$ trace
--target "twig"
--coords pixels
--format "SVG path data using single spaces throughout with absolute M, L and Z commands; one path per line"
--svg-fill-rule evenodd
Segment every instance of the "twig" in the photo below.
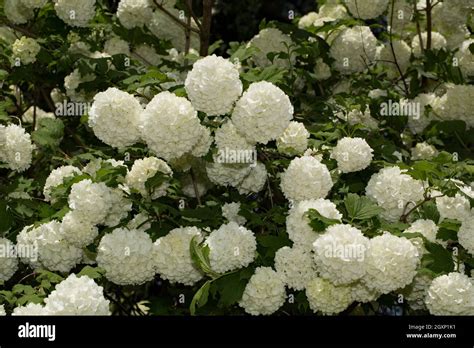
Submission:
M 196 177 L 193 168 L 191 168 L 190 171 L 190 173 L 192 181 L 193 187 L 198 203 L 199 206 L 201 206 L 201 201 L 198 189 L 196 182 Z
M 174 21 L 184 27 L 184 28 L 197 33 L 198 34 L 201 32 L 197 29 L 191 26 L 189 26 L 184 22 L 174 15 L 163 6 L 159 4 L 157 0 L 153 0 L 155 6 L 166 14 Z
M 203 17 L 202 24 L 200 34 L 200 56 L 206 56 L 208 55 L 210 35 L 212 16 L 212 7 L 215 0 L 203 0 Z
M 409 91 L 408 86 L 403 73 L 399 65 L 395 52 L 393 44 L 393 40 L 392 33 L 393 25 L 390 26 L 389 37 L 389 41 L 391 50 L 394 60 L 394 62 L 396 66 L 401 78 L 403 82 L 404 87 L 406 96 L 408 97 L 409 93 Z M 390 20 L 393 24 L 394 8 L 395 3 L 394 5 L 395 0 L 392 0 L 391 7 L 391 18 Z
M 432 27 L 432 11 L 431 0 L 426 0 L 426 8 L 427 28 L 427 43 L 426 48 L 427 50 L 431 49 Z
M 195 22 L 200 31 L 202 31 L 202 26 L 200 21 L 196 15 L 195 14 L 193 10 L 192 4 L 192 0 L 186 0 L 186 5 L 189 13 Z M 189 26 L 192 26 L 190 25 L 192 24 L 188 23 Z

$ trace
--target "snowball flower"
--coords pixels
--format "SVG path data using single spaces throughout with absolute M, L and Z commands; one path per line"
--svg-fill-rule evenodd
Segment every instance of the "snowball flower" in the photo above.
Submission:
M 7 281 L 14 275 L 18 268 L 18 260 L 16 252 L 15 245 L 9 240 L 5 238 L 0 238 L 0 281 Z
M 471 278 L 461 273 L 452 272 L 447 275 L 443 275 L 435 278 L 429 287 L 425 302 L 429 310 L 432 315 L 474 315 L 474 286 Z
M 355 26 L 354 27 L 344 29 L 334 40 L 330 49 L 330 55 L 335 60 L 334 64 L 334 68 L 343 74 L 348 74 L 365 71 L 368 64 L 372 63 L 376 57 L 377 40 L 368 26 Z
M 468 199 L 463 195 L 457 192 L 454 197 L 445 196 L 439 197 L 435 199 L 437 209 L 440 215 L 440 220 L 447 219 L 455 219 L 461 221 L 465 219 L 470 216 L 470 204 Z
M 366 195 L 375 201 L 381 207 L 386 211 L 381 213 L 381 216 L 389 221 L 393 222 L 398 220 L 405 210 L 408 203 L 411 207 L 417 202 L 423 199 L 424 190 L 422 182 L 414 179 L 410 176 L 406 174 L 398 167 L 385 167 L 371 177 L 366 187 Z
M 338 141 L 336 147 L 332 150 L 331 157 L 332 158 L 336 159 L 339 170 L 343 173 L 355 172 L 367 168 L 371 163 L 373 156 L 373 150 L 367 143 L 365 139 L 344 137 Z
M 299 201 L 307 199 L 316 199 L 326 197 L 333 185 L 330 173 L 327 167 L 314 157 L 308 156 L 304 156 L 293 159 L 290 163 L 288 167 L 281 176 L 281 188 L 286 198 L 290 200 Z
M 411 284 L 407 286 L 408 292 L 405 297 L 407 302 L 412 310 L 426 310 L 425 300 L 427 293 L 428 289 L 434 279 L 429 275 L 422 273 L 418 273 L 413 280 Z
M 437 32 L 433 31 L 431 33 L 431 49 L 439 50 L 446 47 L 447 42 L 444 36 Z M 414 35 L 411 45 L 412 46 L 413 54 L 417 57 L 421 57 L 422 53 L 420 45 L 419 35 Z M 424 47 L 422 48 L 426 49 L 427 39 L 427 32 L 422 32 L 421 35 L 422 42 Z
M 321 81 L 325 80 L 331 77 L 331 70 L 329 66 L 320 58 L 316 61 L 315 71 L 314 72 L 316 80 Z
M 45 310 L 52 315 L 110 315 L 111 313 L 109 308 L 110 302 L 104 298 L 103 288 L 95 283 L 94 280 L 86 276 L 77 277 L 75 274 L 71 274 L 63 281 L 56 285 L 55 291 L 54 289 L 45 300 Z
M 364 236 L 360 230 L 349 225 L 341 224 L 337 224 L 328 227 L 324 233 L 313 243 L 314 258 L 317 270 L 321 277 L 330 281 L 335 285 L 346 285 L 360 279 L 365 273 L 365 256 L 369 243 L 369 239 Z
M 182 97 L 179 97 L 167 91 L 158 94 L 150 101 L 142 115 L 142 121 L 141 128 L 142 136 L 150 149 L 165 160 L 175 159 L 192 150 L 199 140 L 202 133 L 202 128 L 196 111 L 188 100 Z
M 69 207 L 78 214 L 82 215 L 83 220 L 91 222 L 93 224 L 103 224 L 109 212 L 110 206 L 110 190 L 105 183 L 93 183 L 90 179 L 86 179 L 72 185 L 68 199 Z
M 288 96 L 278 87 L 271 83 L 264 81 L 252 83 L 237 102 L 232 114 L 232 121 L 238 132 L 242 134 L 248 141 L 253 143 L 258 142 L 264 144 L 279 137 L 289 125 L 293 115 L 293 107 Z
M 435 147 L 425 142 L 420 142 L 422 143 L 417 143 L 415 147 L 411 149 L 411 159 L 414 160 L 429 160 L 438 155 L 438 152 Z
M 474 128 L 474 117 L 472 117 L 472 111 L 474 108 L 474 85 L 455 85 L 449 84 L 447 87 L 447 92 L 440 98 L 439 102 L 434 105 L 433 110 L 442 120 L 461 120 L 465 122 L 469 128 Z
M 223 154 L 227 153 L 231 154 L 237 154 L 240 152 L 251 152 L 255 151 L 255 146 L 247 141 L 237 130 L 231 120 L 229 120 L 218 128 L 215 132 L 215 142 L 218 149 L 218 152 Z
M 235 221 L 222 225 L 219 229 L 212 231 L 204 243 L 208 245 L 210 250 L 209 257 L 212 270 L 218 273 L 224 273 L 248 266 L 255 259 L 257 243 L 253 232 L 239 225 Z
M 467 218 L 463 221 L 461 226 L 458 232 L 458 236 L 459 242 L 470 254 L 474 255 L 474 215 L 471 215 L 471 216 Z
M 25 132 L 25 129 L 14 124 L 11 124 L 7 126 L 0 125 L 0 162 L 5 162 L 8 168 L 15 171 L 22 172 L 30 167 L 32 158 L 32 153 L 35 147 L 32 143 L 31 140 L 30 134 Z
M 97 227 L 92 224 L 88 221 L 84 221 L 82 215 L 74 211 L 70 211 L 63 217 L 59 231 L 59 236 L 68 243 L 77 247 L 82 248 L 92 243 L 98 235 L 98 231 Z
M 241 182 L 248 176 L 252 168 L 249 164 L 231 164 L 216 162 L 206 164 L 206 172 L 208 177 L 210 181 L 218 185 L 227 186 L 238 187 Z
M 250 165 L 251 169 L 248 174 L 237 187 L 240 194 L 247 194 L 260 192 L 263 188 L 266 182 L 268 174 L 265 165 L 259 162 L 254 165 Z
M 104 92 L 99 93 L 94 97 L 94 101 L 89 112 L 89 125 L 93 130 L 96 136 L 105 143 L 113 147 L 120 148 L 132 145 L 140 140 L 140 134 L 138 128 L 140 117 L 143 110 L 138 100 L 128 93 L 121 91 L 114 87 L 110 87 Z
M 265 28 L 250 40 L 248 46 L 256 48 L 257 52 L 253 54 L 252 58 L 256 65 L 260 67 L 264 67 L 274 65 L 281 67 L 287 67 L 289 63 L 287 58 L 277 58 L 272 61 L 269 60 L 267 56 L 270 53 L 280 53 L 282 52 L 287 53 L 289 48 L 293 43 L 290 37 L 279 30 L 275 28 Z
M 240 225 L 241 225 L 245 224 L 246 220 L 246 218 L 242 216 L 239 215 L 241 204 L 240 202 L 234 202 L 230 203 L 224 203 L 221 208 L 223 217 L 229 221 L 230 222 L 235 222 Z
M 96 0 L 77 0 L 73 1 L 67 0 L 55 0 L 55 11 L 59 18 L 69 25 L 75 27 L 87 27 L 88 23 L 95 15 L 95 6 Z
M 390 43 L 385 44 L 381 50 L 378 58 L 383 66 L 387 69 L 388 77 L 391 78 L 397 78 L 401 75 L 397 67 L 397 63 L 403 75 L 408 68 L 410 64 L 411 49 L 409 45 L 405 42 L 401 40 L 392 40 L 393 49 L 393 53 Z
M 190 250 L 190 246 L 191 240 L 195 237 L 198 243 L 202 241 L 202 235 L 198 228 L 194 227 L 184 227 L 171 230 L 166 236 L 158 238 L 154 245 L 154 259 L 156 266 L 157 273 L 164 279 L 168 280 L 172 283 L 179 283 L 190 286 L 202 279 L 203 275 L 195 266 L 191 257 Z
M 238 68 L 228 60 L 215 55 L 211 55 L 201 59 L 194 63 L 192 70 L 188 73 L 185 82 L 185 89 L 190 100 L 196 110 L 204 112 L 210 116 L 226 114 L 230 112 L 235 102 L 240 96 L 242 92 L 242 82 L 240 81 Z
M 9 21 L 15 24 L 24 24 L 34 16 L 33 9 L 25 6 L 22 1 L 18 0 L 4 0 L 3 6 L 4 12 Z
M 314 209 L 322 216 L 329 219 L 339 220 L 342 218 L 342 214 L 337 209 L 335 204 L 328 200 L 320 198 L 316 200 L 306 200 L 296 203 L 289 211 L 286 221 L 286 229 L 290 240 L 293 241 L 294 245 L 307 251 L 311 250 L 313 243 L 319 236 L 319 234 L 315 232 L 309 224 L 309 219 L 305 214 L 310 209 Z
M 13 309 L 12 316 L 35 316 L 52 315 L 52 313 L 49 313 L 45 307 L 43 305 L 34 303 L 28 303 L 27 305 L 23 306 L 19 306 Z
M 12 47 L 12 51 L 14 59 L 20 63 L 20 65 L 25 65 L 33 63 L 36 61 L 36 56 L 41 51 L 41 47 L 35 39 L 29 38 L 24 36 L 14 42 Z
M 104 52 L 110 55 L 122 54 L 129 55 L 130 55 L 130 48 L 128 42 L 119 38 L 120 37 L 112 37 L 106 41 L 104 45 Z
M 43 189 L 43 193 L 46 201 L 51 201 L 52 199 L 51 195 L 54 188 L 59 186 L 63 184 L 66 178 L 70 178 L 76 175 L 81 175 L 81 170 L 74 166 L 68 165 L 66 166 L 61 166 L 51 171 L 47 178 Z
M 146 187 L 146 183 L 148 179 L 152 178 L 159 173 L 166 178 L 170 178 L 173 173 L 170 167 L 162 160 L 155 157 L 147 157 L 149 158 L 136 159 L 132 167 L 128 172 L 125 179 L 128 186 L 132 189 L 136 190 L 146 197 L 148 197 L 149 193 Z M 151 195 L 152 200 L 166 195 L 169 184 L 169 179 L 167 179 L 157 187 L 153 188 Z
M 117 17 L 122 25 L 127 29 L 131 29 L 135 27 L 141 27 L 146 24 L 150 21 L 152 17 L 153 11 L 150 0 L 121 0 L 118 6 L 117 11 Z
M 20 1 L 26 8 L 31 9 L 35 9 L 43 7 L 47 2 L 49 0 L 20 0 Z
M 315 265 L 310 253 L 302 248 L 292 247 L 292 248 L 285 246 L 278 250 L 275 255 L 275 268 L 277 272 L 282 278 L 286 286 L 298 291 L 303 290 L 308 282 L 317 276 Z
M 106 278 L 112 282 L 119 285 L 137 285 L 142 284 L 152 279 L 155 274 L 155 268 L 153 258 L 153 243 L 149 235 L 143 231 L 137 230 L 129 230 L 125 228 L 117 228 L 110 233 L 105 235 L 101 240 L 98 247 L 97 260 L 98 266 L 104 269 Z
M 302 123 L 294 121 L 291 121 L 290 123 L 283 133 L 276 141 L 278 152 L 289 155 L 300 155 L 307 149 L 308 145 L 308 139 L 310 136 L 310 134 Z
M 252 315 L 269 315 L 275 312 L 284 304 L 286 297 L 285 286 L 280 275 L 269 267 L 258 267 L 250 279 L 245 288 L 242 298 L 239 303 L 239 306 L 243 308 L 248 313 Z
M 377 299 L 380 295 L 376 290 L 370 288 L 361 280 L 358 281 L 350 285 L 350 289 L 351 293 L 352 301 L 362 303 L 366 303 L 371 302 Z
M 407 239 L 403 237 L 398 237 L 386 232 L 383 235 L 372 238 L 365 256 L 366 266 L 366 274 L 363 280 L 368 287 L 376 290 L 383 294 L 402 288 L 411 283 L 416 274 L 417 268 L 420 262 L 420 256 L 416 247 Z
M 315 278 L 306 285 L 306 294 L 309 304 L 309 305 L 313 312 L 320 312 L 325 315 L 332 315 L 337 314 L 345 310 L 352 302 L 351 290 L 350 287 L 344 286 L 336 286 L 324 279 L 320 278 Z
M 427 240 L 433 243 L 437 241 L 436 237 L 438 230 L 438 226 L 431 220 L 422 219 L 418 219 L 411 224 L 407 229 L 402 232 L 405 233 L 413 233 L 417 232 L 422 234 Z M 426 252 L 424 245 L 423 239 L 417 237 L 408 239 L 417 247 L 420 254 L 422 254 Z
M 466 79 L 470 76 L 474 76 L 474 54 L 470 51 L 469 47 L 474 43 L 474 39 L 470 39 L 464 41 L 461 45 L 458 51 L 455 55 L 455 57 L 463 75 Z
M 404 100 L 405 99 L 400 100 L 400 104 L 402 105 L 407 102 L 419 104 L 420 108 L 420 114 L 418 118 L 416 115 L 408 115 L 408 126 L 411 132 L 415 134 L 422 133 L 424 129 L 428 126 L 433 119 L 432 113 L 428 113 L 428 109 L 427 106 L 431 106 L 433 108 L 440 104 L 441 100 L 433 93 L 425 94 L 427 93 L 422 93 L 412 100 L 408 101 Z
M 364 20 L 368 19 L 372 19 L 377 17 L 384 13 L 390 0 L 375 0 L 371 1 L 357 0 L 344 0 L 344 3 L 347 7 L 352 15 L 356 18 L 364 19 Z

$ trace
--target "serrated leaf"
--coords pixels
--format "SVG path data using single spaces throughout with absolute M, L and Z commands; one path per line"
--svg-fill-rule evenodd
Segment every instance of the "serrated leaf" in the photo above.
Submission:
M 308 217 L 309 221 L 310 219 L 309 226 L 311 226 L 314 231 L 318 232 L 322 232 L 329 226 L 340 223 L 340 220 L 334 219 L 330 219 L 323 216 L 316 210 L 314 209 L 310 209 L 304 215 Z
M 98 267 L 85 266 L 78 274 L 78 276 L 86 276 L 92 279 L 101 279 L 105 271 L 102 268 Z
M 349 193 L 344 200 L 344 204 L 349 218 L 355 220 L 362 220 L 369 219 L 380 214 L 384 209 L 378 206 L 367 197 L 356 195 L 358 194 Z
M 31 137 L 33 141 L 37 144 L 42 147 L 50 148 L 54 148 L 58 147 L 62 139 L 64 132 L 64 125 L 62 121 L 58 119 L 45 118 L 39 120 L 38 124 L 38 128 L 32 132 Z

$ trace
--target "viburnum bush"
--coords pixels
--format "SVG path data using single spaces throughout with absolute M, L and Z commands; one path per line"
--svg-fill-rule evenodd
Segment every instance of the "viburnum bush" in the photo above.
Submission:
M 210 42 L 214 1 L 134 0 L 0 0 L 0 313 L 10 315 L 305 315 L 378 315 L 474 315 L 474 78 L 473 0 L 328 0 L 315 3 L 317 11 L 305 14 L 289 13 L 288 23 L 265 21 L 249 42 Z

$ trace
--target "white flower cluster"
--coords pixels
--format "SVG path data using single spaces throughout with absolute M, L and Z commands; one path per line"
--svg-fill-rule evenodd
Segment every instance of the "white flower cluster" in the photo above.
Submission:
M 30 167 L 32 158 L 32 153 L 35 147 L 32 143 L 31 140 L 30 134 L 25 132 L 25 129 L 19 126 L 12 124 L 6 126 L 0 125 L 0 161 L 5 163 L 9 169 L 20 172 L 24 171 Z
M 229 120 L 221 125 L 215 132 L 214 140 L 217 147 L 219 151 L 224 153 L 229 150 L 238 152 L 239 151 L 251 152 L 255 150 L 255 146 L 249 142 L 239 133 L 234 125 L 231 120 Z
M 86 276 L 77 277 L 75 274 L 71 274 L 63 281 L 56 285 L 55 289 L 45 300 L 45 305 L 44 309 L 48 315 L 110 315 L 109 301 L 105 299 L 103 292 L 103 288 L 95 283 L 94 280 Z
M 363 277 L 365 273 L 365 255 L 369 245 L 369 239 L 364 236 L 360 230 L 349 225 L 341 224 L 337 224 L 328 227 L 324 233 L 313 243 L 314 258 L 317 270 L 321 277 L 330 281 L 335 285 L 347 285 Z
M 355 18 L 366 19 L 372 19 L 377 17 L 384 13 L 390 0 L 376 0 L 372 1 L 356 0 L 344 0 L 344 4 L 346 5 L 350 12 Z
M 406 295 L 406 300 L 410 306 L 411 309 L 416 310 L 422 310 L 426 309 L 425 301 L 428 289 L 433 281 L 432 277 L 426 274 L 422 273 L 418 273 L 414 278 L 412 283 L 408 287 L 407 285 L 408 292 Z
M 155 267 L 153 257 L 153 243 L 149 235 L 143 231 L 139 230 L 129 230 L 125 228 L 117 228 L 110 233 L 105 235 L 101 240 L 98 247 L 97 260 L 98 266 L 104 269 L 106 278 L 112 282 L 119 285 L 138 285 L 153 279 L 155 272 Z
M 119 37 L 114 36 L 107 40 L 104 44 L 104 52 L 112 56 L 118 54 L 124 54 L 128 56 L 130 55 L 130 47 L 128 42 L 119 38 Z
M 241 204 L 240 202 L 234 202 L 230 203 L 224 203 L 221 208 L 223 217 L 229 221 L 227 222 L 234 222 L 238 224 L 238 225 L 242 225 L 246 223 L 246 218 L 242 216 L 239 215 Z
M 255 259 L 257 243 L 253 232 L 239 225 L 235 221 L 221 226 L 220 228 L 212 232 L 206 239 L 205 244 L 208 245 L 210 250 L 209 257 L 212 270 L 218 273 L 224 273 L 248 266 Z
M 388 13 L 387 18 L 389 25 L 394 33 L 402 35 L 407 31 L 407 27 L 410 23 L 413 17 L 413 5 L 407 0 L 394 0 L 389 2 L 388 9 Z M 392 9 L 392 3 L 393 5 L 393 19 L 391 15 Z
M 330 55 L 335 60 L 334 64 L 334 68 L 343 74 L 348 74 L 365 71 L 370 64 L 375 60 L 376 56 L 377 40 L 368 26 L 356 26 L 354 27 L 344 29 L 334 40 L 330 49 Z
M 19 306 L 13 309 L 12 316 L 40 316 L 53 315 L 53 313 L 50 314 L 43 305 L 34 303 L 30 303 L 24 306 Z
M 328 200 L 320 198 L 316 200 L 304 200 L 295 204 L 290 210 L 286 220 L 286 227 L 289 238 L 294 244 L 294 245 L 307 251 L 311 250 L 313 243 L 319 236 L 312 228 L 309 224 L 309 220 L 305 213 L 310 209 L 314 209 L 322 216 L 329 219 L 339 220 L 342 218 L 342 214 L 337 209 L 335 204 Z
M 135 27 L 141 27 L 145 25 L 150 21 L 152 17 L 153 11 L 150 0 L 120 0 L 117 10 L 117 17 L 122 25 L 127 29 L 131 29 Z
M 71 74 L 67 75 L 64 79 L 64 87 L 66 91 L 67 96 L 71 99 L 71 101 L 77 102 L 81 102 L 85 101 L 89 98 L 84 91 L 78 90 L 79 86 L 81 83 L 93 81 L 95 77 L 92 73 L 84 76 L 81 75 L 79 69 L 75 69 Z
M 445 196 L 437 197 L 435 200 L 437 209 L 440 215 L 440 220 L 447 219 L 454 219 L 462 221 L 470 216 L 470 204 L 468 199 L 463 195 L 457 192 L 454 197 Z
M 437 32 L 433 31 L 431 33 L 431 49 L 439 50 L 447 46 L 447 42 L 444 36 Z M 415 35 L 413 38 L 411 45 L 412 46 L 413 54 L 417 57 L 421 57 L 422 53 L 419 36 Z M 423 49 L 426 49 L 427 41 L 427 32 L 421 33 L 421 38 L 423 45 Z
M 474 39 L 470 39 L 464 41 L 459 48 L 459 50 L 455 53 L 455 57 L 463 75 L 466 79 L 470 76 L 474 76 L 474 54 L 470 51 L 469 47 L 474 43 Z
M 167 91 L 158 94 L 150 101 L 142 115 L 142 121 L 140 127 L 143 140 L 147 143 L 148 147 L 159 157 L 169 160 L 178 158 L 186 153 L 190 152 L 199 141 L 202 135 L 203 130 L 196 112 L 191 103 L 185 98 L 177 96 Z
M 428 241 L 433 242 L 437 242 L 437 238 L 438 226 L 431 220 L 422 219 L 418 219 L 411 224 L 407 229 L 402 232 L 405 233 L 413 233 L 417 232 L 422 234 Z M 426 252 L 422 238 L 417 237 L 416 238 L 412 238 L 408 239 L 418 248 L 420 255 Z
M 254 166 L 252 166 L 249 173 L 242 181 L 237 187 L 239 194 L 247 194 L 259 192 L 262 190 L 267 179 L 268 174 L 265 165 L 259 162 Z
M 432 113 L 428 113 L 428 109 L 427 106 L 434 108 L 440 103 L 440 98 L 433 93 L 425 94 L 427 93 L 422 93 L 412 100 L 408 101 L 403 99 L 400 102 L 401 105 L 408 102 L 418 104 L 420 105 L 420 113 L 419 117 L 414 117 L 414 115 L 410 115 L 408 118 L 408 126 L 411 132 L 415 134 L 422 133 L 424 129 L 428 126 L 433 119 Z
M 468 128 L 474 128 L 474 119 L 472 116 L 472 111 L 474 107 L 474 85 L 453 85 L 451 84 L 447 86 L 447 92 L 440 98 L 439 103 L 435 104 L 434 111 L 444 120 L 461 120 L 466 122 Z
M 443 275 L 435 278 L 429 287 L 425 302 L 431 314 L 436 315 L 474 315 L 474 287 L 473 280 L 464 274 L 453 272 L 447 275 Z
M 373 150 L 367 143 L 365 139 L 344 137 L 338 141 L 336 147 L 332 150 L 331 157 L 332 158 L 336 159 L 339 171 L 340 169 L 342 173 L 348 173 L 363 170 L 369 166 L 373 157 Z
M 406 174 L 398 167 L 385 167 L 371 177 L 366 187 L 366 195 L 370 198 L 376 201 L 379 206 L 386 210 L 380 215 L 391 222 L 398 220 L 405 210 L 407 204 L 414 204 L 423 199 L 424 188 L 422 182 L 414 179 L 410 176 Z
M 354 302 L 365 303 L 371 302 L 377 299 L 380 295 L 380 293 L 374 289 L 369 287 L 365 284 L 363 280 L 360 280 L 350 285 L 351 297 Z
M 36 107 L 36 121 L 35 130 L 38 125 L 39 121 L 43 119 L 48 118 L 54 119 L 55 117 L 54 113 L 52 112 L 47 112 L 38 107 Z M 31 105 L 25 112 L 22 117 L 23 122 L 25 123 L 32 124 L 34 119 L 34 112 L 35 107 Z
M 250 279 L 245 288 L 242 298 L 238 304 L 248 313 L 252 315 L 269 315 L 275 312 L 284 304 L 286 297 L 285 285 L 280 275 L 269 267 L 258 267 Z
M 411 149 L 411 159 L 414 160 L 428 160 L 433 158 L 437 156 L 438 152 L 434 146 L 429 144 L 425 142 L 420 142 L 422 143 L 417 143 L 415 147 Z
M 36 56 L 41 51 L 41 47 L 35 39 L 29 38 L 24 36 L 15 41 L 12 46 L 13 58 L 18 61 L 21 65 L 25 65 L 33 63 L 36 61 Z
M 405 41 L 401 40 L 393 40 L 391 45 L 388 43 L 384 45 L 379 54 L 378 58 L 381 62 L 382 66 L 384 66 L 387 70 L 388 77 L 392 79 L 400 77 L 400 70 L 403 75 L 408 68 L 410 64 L 411 48 Z M 397 64 L 400 69 L 398 71 Z M 393 52 L 392 49 L 392 44 L 393 46 Z
M 147 44 L 141 44 L 134 48 L 133 54 L 136 58 L 144 64 L 146 65 L 150 65 L 154 66 L 159 65 L 162 61 L 162 56 L 159 55 L 153 47 Z
M 70 211 L 63 217 L 59 231 L 60 237 L 72 245 L 77 247 L 82 248 L 88 245 L 93 242 L 98 235 L 98 228 L 88 221 L 84 220 L 84 216 L 74 211 Z
M 163 174 L 164 177 L 171 177 L 173 173 L 170 167 L 162 160 L 155 157 L 150 157 L 146 158 L 135 160 L 133 166 L 127 173 L 125 180 L 129 188 L 137 190 L 141 194 L 146 197 L 150 196 L 145 185 L 148 179 L 153 178 L 158 172 Z M 166 195 L 169 184 L 169 180 L 167 180 L 158 187 L 153 188 L 151 195 L 152 200 Z
M 265 28 L 252 38 L 248 44 L 249 47 L 255 48 L 257 52 L 253 54 L 252 58 L 256 65 L 260 67 L 265 67 L 270 65 L 274 65 L 282 67 L 286 67 L 290 64 L 288 58 L 275 58 L 273 62 L 268 59 L 267 55 L 270 53 L 288 53 L 288 49 L 293 43 L 290 37 L 279 30 L 275 28 Z
M 53 202 L 51 195 L 54 188 L 59 186 L 64 183 L 65 178 L 70 178 L 81 174 L 81 170 L 75 166 L 67 165 L 65 166 L 61 166 L 51 171 L 49 175 L 46 180 L 45 184 L 43 188 L 43 193 L 45 200 L 49 202 Z
M 276 252 L 274 261 L 275 263 L 275 268 L 277 272 L 282 278 L 286 286 L 295 290 L 303 290 L 309 281 L 317 277 L 317 273 L 315 267 L 315 265 L 310 253 L 302 248 L 294 247 L 282 247 Z
M 140 139 L 140 135 L 138 127 L 141 114 L 143 110 L 139 102 L 133 96 L 114 87 L 112 87 L 95 95 L 93 104 L 89 112 L 89 125 L 93 130 L 96 136 L 105 143 L 113 147 L 120 148 L 132 145 Z
M 194 63 L 192 70 L 187 75 L 185 82 L 185 89 L 190 100 L 196 110 L 204 112 L 210 116 L 226 114 L 230 112 L 235 102 L 242 93 L 242 82 L 240 81 L 238 68 L 228 60 L 214 55 L 212 55 L 201 59 Z
M 398 237 L 386 232 L 382 235 L 370 239 L 369 247 L 365 255 L 366 273 L 363 279 L 367 286 L 378 291 L 383 294 L 402 288 L 411 283 L 417 271 L 417 268 L 420 262 L 420 256 L 416 247 L 407 239 L 403 237 Z
M 25 5 L 23 0 L 4 0 L 3 6 L 4 12 L 8 20 L 15 24 L 24 24 L 34 16 L 33 8 L 30 8 Z
M 15 253 L 14 254 L 15 249 L 15 245 L 9 240 L 5 238 L 0 238 L 0 281 L 7 281 L 14 275 L 18 268 L 18 259 Z
M 180 283 L 186 285 L 192 285 L 202 279 L 203 275 L 194 265 L 190 253 L 190 245 L 191 241 L 195 236 L 197 242 L 201 242 L 203 238 L 201 233 L 197 227 L 184 227 L 171 230 L 167 235 L 156 240 L 154 244 L 154 259 L 157 272 L 163 279 L 167 279 L 172 283 Z
M 278 87 L 271 83 L 264 81 L 260 81 L 251 84 L 236 104 L 232 114 L 232 121 L 238 132 L 242 134 L 248 141 L 253 143 L 258 142 L 264 144 L 279 137 L 285 131 L 293 117 L 293 107 L 288 96 Z
M 309 305 L 313 312 L 320 312 L 325 315 L 333 315 L 344 311 L 352 302 L 351 288 L 346 286 L 336 286 L 324 279 L 320 278 L 315 278 L 306 285 L 306 295 L 309 302 Z
M 310 156 L 303 156 L 293 159 L 290 163 L 288 167 L 281 176 L 281 188 L 285 197 L 289 200 L 299 201 L 307 199 L 314 199 L 323 198 L 327 196 L 333 185 L 333 182 L 328 168 L 317 159 Z
M 55 0 L 55 11 L 59 18 L 69 25 L 75 27 L 86 27 L 91 19 L 95 16 L 95 6 L 96 0 L 77 0 L 73 1 L 67 0 Z
M 47 223 L 43 224 L 36 228 L 26 227 L 17 235 L 17 248 L 24 250 L 29 250 L 29 254 L 21 261 L 28 264 L 34 269 L 43 267 L 51 271 L 68 272 L 77 264 L 81 261 L 83 254 L 82 250 L 68 243 L 62 238 L 60 233 L 61 223 L 53 220 Z
M 294 155 L 301 155 L 307 149 L 308 145 L 308 141 L 310 134 L 306 129 L 303 123 L 292 121 L 290 123 L 281 136 L 276 140 L 277 148 L 280 153 L 286 154 L 291 156 Z
M 471 216 L 467 218 L 463 221 L 461 226 L 458 232 L 458 238 L 459 242 L 470 254 L 474 255 L 474 215 L 471 215 Z
M 322 58 L 318 58 L 316 62 L 315 70 L 314 72 L 316 80 L 321 81 L 325 80 L 331 77 L 331 70 L 329 65 L 324 62 Z

